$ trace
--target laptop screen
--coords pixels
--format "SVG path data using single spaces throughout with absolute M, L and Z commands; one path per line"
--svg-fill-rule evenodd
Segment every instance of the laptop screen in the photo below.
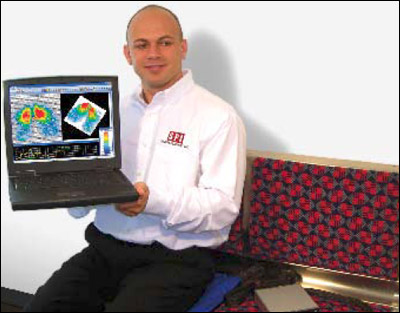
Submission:
M 108 159 L 115 157 L 114 133 L 113 124 L 113 91 L 111 82 L 101 81 L 95 82 L 64 83 L 17 85 L 9 87 L 9 101 L 10 107 L 13 160 L 14 164 L 79 160 Z

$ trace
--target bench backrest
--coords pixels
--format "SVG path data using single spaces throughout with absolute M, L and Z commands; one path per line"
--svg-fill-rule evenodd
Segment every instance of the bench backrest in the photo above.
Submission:
M 242 211 L 232 229 L 229 240 L 219 249 L 229 253 L 259 259 L 265 259 L 378 278 L 387 280 L 398 281 L 399 257 L 399 167 L 395 166 L 327 159 L 254 151 L 248 153 L 248 170 Z

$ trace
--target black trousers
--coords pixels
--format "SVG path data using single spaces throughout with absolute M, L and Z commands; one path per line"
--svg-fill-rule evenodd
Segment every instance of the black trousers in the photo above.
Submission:
M 111 236 L 102 233 L 91 223 L 86 230 L 85 237 L 90 245 L 62 265 L 43 286 L 39 288 L 32 301 L 25 307 L 24 312 L 97 312 L 101 311 L 114 312 L 183 312 L 188 310 L 199 298 L 214 275 L 214 261 L 207 250 L 199 248 L 193 248 L 177 251 L 171 250 L 158 243 L 147 246 L 126 243 L 115 239 Z

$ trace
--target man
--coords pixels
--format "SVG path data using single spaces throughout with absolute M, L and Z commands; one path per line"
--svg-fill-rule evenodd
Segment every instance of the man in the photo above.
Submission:
M 190 71 L 181 69 L 188 48 L 177 17 L 167 9 L 157 6 L 148 6 L 136 13 L 129 23 L 124 55 L 141 80 L 141 85 L 135 93 L 123 102 L 121 112 L 122 162 L 124 172 L 134 184 L 140 196 L 139 201 L 119 205 L 97 206 L 95 222 L 86 229 L 86 236 L 89 246 L 64 264 L 37 293 L 26 311 L 177 311 L 186 311 L 197 301 L 214 275 L 214 263 L 207 249 L 218 246 L 227 240 L 230 229 L 239 212 L 245 172 L 246 143 L 244 126 L 231 106 L 194 83 Z M 87 215 L 89 208 L 69 209 L 70 214 L 77 218 Z

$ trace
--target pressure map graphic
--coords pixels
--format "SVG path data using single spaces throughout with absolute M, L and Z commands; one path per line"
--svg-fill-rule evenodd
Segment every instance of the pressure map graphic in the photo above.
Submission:
M 64 120 L 67 123 L 78 129 L 86 134 L 90 136 L 96 128 L 106 113 L 106 111 L 94 103 L 82 96 L 80 96 L 73 106 Z
M 15 144 L 30 144 L 57 141 L 62 141 L 61 122 L 60 97 L 56 94 L 47 94 L 45 95 L 20 95 L 15 97 L 11 97 L 11 107 L 13 142 Z

